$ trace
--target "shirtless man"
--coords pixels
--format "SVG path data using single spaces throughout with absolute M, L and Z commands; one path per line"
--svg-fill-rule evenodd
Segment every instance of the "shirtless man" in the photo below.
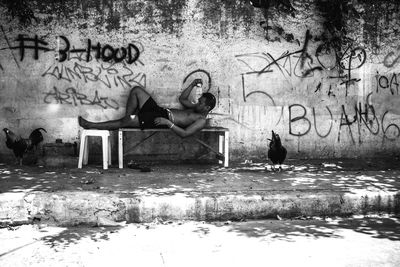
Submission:
M 143 129 L 150 128 L 169 128 L 180 137 L 186 137 L 194 134 L 202 129 L 206 126 L 206 118 L 209 112 L 215 107 L 216 101 L 215 96 L 210 93 L 205 93 L 198 99 L 198 103 L 193 103 L 188 99 L 192 90 L 197 84 L 202 82 L 201 79 L 195 79 L 182 93 L 179 99 L 180 103 L 187 109 L 184 110 L 163 108 L 158 106 L 151 96 L 141 87 L 137 86 L 131 89 L 126 106 L 126 113 L 124 117 L 120 119 L 102 122 L 91 122 L 84 119 L 80 116 L 78 117 L 79 125 L 86 129 L 115 130 L 119 128 L 139 128 Z

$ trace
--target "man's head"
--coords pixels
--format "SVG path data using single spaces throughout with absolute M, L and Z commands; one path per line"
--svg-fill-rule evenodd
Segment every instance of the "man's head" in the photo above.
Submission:
M 210 93 L 206 92 L 207 93 L 203 93 L 201 97 L 199 99 L 196 108 L 195 107 L 196 112 L 200 113 L 209 112 L 215 107 L 216 103 L 216 99 L 214 95 Z

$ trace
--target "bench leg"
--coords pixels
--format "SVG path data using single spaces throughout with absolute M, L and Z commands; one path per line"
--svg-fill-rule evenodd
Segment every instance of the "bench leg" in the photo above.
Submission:
M 229 132 L 225 132 L 224 137 L 224 167 L 228 167 L 229 165 Z
M 89 148 L 89 138 L 90 137 L 86 136 L 84 138 L 84 144 L 83 148 L 84 146 L 83 155 L 83 165 L 87 165 L 88 164 Z
M 103 151 L 102 150 L 103 158 L 103 169 L 108 169 L 108 156 L 109 146 L 108 148 L 109 141 L 109 137 L 104 137 L 103 135 L 102 139 L 102 143 Z
M 218 144 L 218 152 L 222 154 L 223 152 L 224 140 L 224 136 L 223 134 L 219 134 L 218 137 L 219 137 Z M 220 159 L 219 162 L 219 164 L 222 164 L 223 163 Z
M 79 155 L 78 168 L 82 168 L 84 155 L 86 136 L 82 136 L 80 142 L 80 148 Z
M 111 154 L 112 154 L 111 147 L 112 149 L 111 144 L 111 136 L 109 136 L 108 139 L 108 165 L 110 166 L 112 165 L 112 161 Z
M 123 131 L 119 130 L 118 133 L 118 158 L 119 168 L 123 168 Z

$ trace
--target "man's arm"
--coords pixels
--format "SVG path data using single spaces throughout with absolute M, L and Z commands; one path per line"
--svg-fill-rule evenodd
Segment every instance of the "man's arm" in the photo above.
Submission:
M 206 119 L 200 119 L 198 120 L 189 126 L 185 129 L 182 128 L 172 123 L 171 128 L 171 130 L 179 136 L 183 138 L 190 136 L 203 129 L 206 125 Z
M 200 83 L 203 81 L 200 79 L 196 79 L 192 81 L 192 82 L 181 94 L 179 98 L 180 103 L 186 108 L 188 108 L 190 109 L 195 107 L 196 105 L 189 100 L 189 95 L 190 97 L 191 92 L 196 84 Z
M 176 125 L 167 119 L 159 117 L 155 119 L 155 124 L 158 125 L 165 125 L 169 127 L 174 133 L 183 138 L 190 136 L 203 129 L 206 125 L 206 119 L 200 119 L 196 121 L 190 125 L 185 129 L 182 128 Z

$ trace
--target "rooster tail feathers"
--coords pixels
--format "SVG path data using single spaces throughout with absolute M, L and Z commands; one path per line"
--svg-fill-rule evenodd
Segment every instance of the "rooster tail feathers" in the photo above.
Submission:
M 47 133 L 47 131 L 43 128 L 38 128 L 34 130 L 33 131 L 32 133 L 36 131 L 39 131 L 39 133 L 41 129 L 42 130 Z
M 36 146 L 37 145 L 41 142 L 44 140 L 42 139 L 44 139 L 42 134 L 41 131 L 42 130 L 47 133 L 47 131 L 43 128 L 38 128 L 34 130 L 33 130 L 29 137 L 29 138 L 32 142 L 32 145 Z

